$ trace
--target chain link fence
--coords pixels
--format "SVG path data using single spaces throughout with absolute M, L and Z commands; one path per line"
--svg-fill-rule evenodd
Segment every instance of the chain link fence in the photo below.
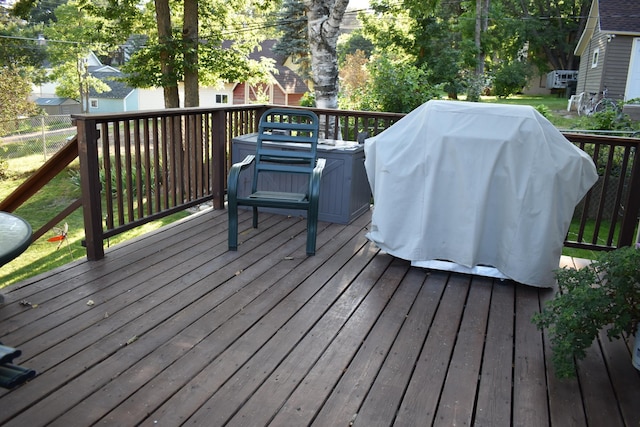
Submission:
M 72 124 L 70 115 L 45 115 L 0 122 L 0 157 L 6 160 L 24 157 L 35 157 L 34 161 L 40 159 L 44 162 L 61 148 L 68 140 L 76 134 L 76 128 Z

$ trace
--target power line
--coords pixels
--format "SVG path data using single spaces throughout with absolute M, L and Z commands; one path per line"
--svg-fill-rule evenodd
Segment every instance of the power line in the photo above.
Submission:
M 263 23 L 251 25 L 237 29 L 230 29 L 221 31 L 221 35 L 229 35 L 238 34 L 272 28 L 288 24 L 292 24 L 301 22 L 307 18 L 302 18 L 281 20 L 273 23 Z M 77 41 L 50 39 L 46 39 L 27 37 L 0 35 L 0 38 L 30 41 L 41 43 L 61 43 L 90 46 L 91 45 L 108 45 L 105 43 L 95 43 L 84 41 Z M 487 17 L 491 22 L 504 22 L 518 20 L 522 21 L 539 20 L 574 19 L 582 19 L 588 17 L 582 16 L 552 17 L 551 16 L 528 16 L 530 17 L 511 18 L 505 17 L 497 18 Z M 374 11 L 372 8 L 347 10 L 344 14 L 355 14 L 361 12 Z M 475 17 L 467 17 L 459 16 L 458 19 L 467 20 L 475 20 Z M 200 35 L 200 38 L 206 39 L 208 35 Z M 629 18 L 640 17 L 634 16 L 627 16 Z M 121 48 L 127 45 L 120 45 Z M 393 19 L 391 16 L 389 19 Z

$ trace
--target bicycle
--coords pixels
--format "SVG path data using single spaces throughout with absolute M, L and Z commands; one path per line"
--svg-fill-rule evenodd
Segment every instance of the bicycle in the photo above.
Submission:
M 605 88 L 602 93 L 602 97 L 600 97 L 600 93 L 589 93 L 589 99 L 585 101 L 582 99 L 578 107 L 578 114 L 590 116 L 595 113 L 601 112 L 609 110 L 617 110 L 617 106 L 616 102 L 612 99 L 607 97 L 608 90 L 609 89 Z

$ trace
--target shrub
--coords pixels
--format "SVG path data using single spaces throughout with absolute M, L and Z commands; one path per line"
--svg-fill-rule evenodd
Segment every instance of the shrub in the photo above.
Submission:
M 526 85 L 531 75 L 531 68 L 527 63 L 520 61 L 512 61 L 508 62 L 504 62 L 494 73 L 493 80 L 493 88 L 494 94 L 498 97 L 506 97 L 521 92 Z
M 4 180 L 4 179 L 8 178 L 8 163 L 4 156 L 4 152 L 7 151 L 2 147 L 0 147 L 0 180 Z
M 581 269 L 561 269 L 557 273 L 559 291 L 553 299 L 547 302 L 542 311 L 533 317 L 533 321 L 539 329 L 548 328 L 553 354 L 552 358 L 558 377 L 573 377 L 575 373 L 575 359 L 584 359 L 587 350 L 603 328 L 608 327 L 607 334 L 609 339 L 620 338 L 623 333 L 634 334 L 640 320 L 640 255 L 640 251 L 634 248 L 626 247 L 601 254 L 593 263 Z
M 541 105 L 537 105 L 535 108 L 541 115 L 548 119 L 552 116 L 552 113 L 549 107 L 543 104 L 539 104 Z
M 612 104 L 600 111 L 597 111 L 590 115 L 581 117 L 579 121 L 579 126 L 584 129 L 593 130 L 609 130 L 614 131 L 619 130 L 626 131 L 634 129 L 633 122 L 629 117 L 629 116 L 623 113 L 623 107 L 624 103 L 621 102 L 616 104 Z
M 302 97 L 300 101 L 300 105 L 306 107 L 315 107 L 315 94 L 311 92 L 306 92 Z

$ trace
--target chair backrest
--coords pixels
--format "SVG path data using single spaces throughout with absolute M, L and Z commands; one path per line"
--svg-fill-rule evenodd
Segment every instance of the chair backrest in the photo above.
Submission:
M 311 111 L 295 109 L 276 108 L 268 110 L 261 116 L 257 139 L 253 187 L 253 191 L 256 190 L 259 174 L 263 172 L 278 172 L 311 174 L 316 164 L 319 126 L 319 121 L 317 115 Z

